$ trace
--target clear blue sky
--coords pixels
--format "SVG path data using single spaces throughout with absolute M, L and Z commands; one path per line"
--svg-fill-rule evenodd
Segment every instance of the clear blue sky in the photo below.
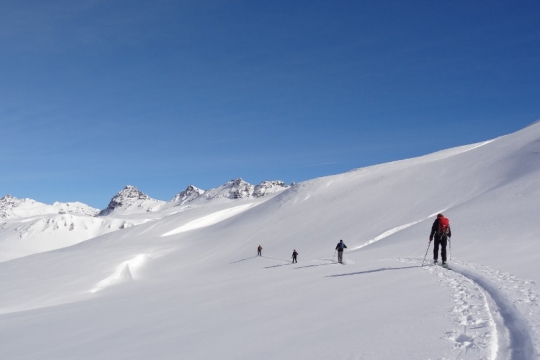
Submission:
M 239 176 L 254 184 L 271 178 L 297 182 L 377 163 L 421 155 L 445 148 L 486 140 L 518 130 L 540 118 L 540 1 L 357 1 L 159 0 L 153 1 L 125 0 L 2 0 L 0 8 L 0 193 L 51 203 L 55 201 L 81 201 L 102 209 L 125 184 L 131 184 L 155 198 L 168 200 L 191 183 L 207 190 Z

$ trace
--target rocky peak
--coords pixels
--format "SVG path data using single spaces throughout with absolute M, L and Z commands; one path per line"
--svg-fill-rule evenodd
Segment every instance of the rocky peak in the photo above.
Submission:
M 229 193 L 229 198 L 236 199 L 251 197 L 253 193 L 254 187 L 252 184 L 246 182 L 241 178 L 235 180 L 233 179 L 225 185 L 229 185 L 230 188 Z
M 4 219 L 9 217 L 8 211 L 10 211 L 11 210 L 22 202 L 23 201 L 19 199 L 8 194 L 1 198 L 0 199 L 0 218 Z
M 132 204 L 139 200 L 150 200 L 151 198 L 147 195 L 140 191 L 134 186 L 128 185 L 113 197 L 107 207 L 97 215 L 108 215 L 117 208 L 127 206 Z
M 237 179 L 234 179 L 221 186 L 206 191 L 203 196 L 207 199 L 224 198 L 234 199 L 251 198 L 256 198 L 270 194 L 288 188 L 283 181 L 265 181 L 258 185 L 253 185 L 245 181 L 241 178 Z
M 276 180 L 274 181 L 265 181 L 258 185 L 254 187 L 253 197 L 261 197 L 287 188 L 290 187 L 283 182 L 283 181 Z
M 192 185 L 189 185 L 185 190 L 177 194 L 171 201 L 178 204 L 179 205 L 189 202 L 199 197 L 205 193 L 205 191 L 196 187 Z
M 8 194 L 1 198 L 0 199 L 0 204 L 15 204 L 19 202 L 19 199 L 16 198 L 9 194 Z

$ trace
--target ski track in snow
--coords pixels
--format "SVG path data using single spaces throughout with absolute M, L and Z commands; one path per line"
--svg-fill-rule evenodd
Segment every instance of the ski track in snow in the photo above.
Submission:
M 457 328 L 448 330 L 444 338 L 454 343 L 453 349 L 457 353 L 455 359 L 523 360 L 536 360 L 540 351 L 540 298 L 534 281 L 526 280 L 491 268 L 487 266 L 453 260 L 450 271 L 439 266 L 428 265 L 423 268 L 439 279 L 439 283 L 454 290 L 453 297 L 454 305 L 450 317 Z M 396 261 L 421 265 L 422 260 L 410 258 L 401 258 Z
M 254 256 L 237 260 L 233 261 L 228 264 L 234 264 L 239 263 L 245 261 L 256 259 L 262 259 L 268 261 L 278 261 L 284 263 L 282 264 L 276 265 L 268 267 L 266 268 L 270 268 L 282 266 L 290 264 L 292 260 L 289 260 L 266 255 L 258 256 L 259 255 L 254 255 Z
M 292 269 L 299 269 L 315 267 L 328 265 L 341 266 L 346 265 L 350 265 L 354 264 L 354 261 L 349 259 L 345 256 L 343 262 L 343 264 L 339 264 L 336 257 L 332 258 L 317 259 L 295 263 L 294 262 L 295 267 Z M 258 258 L 263 259 L 267 261 L 276 261 L 283 262 L 280 264 L 263 267 L 266 269 L 276 268 L 288 265 L 293 265 L 292 259 L 287 259 L 270 256 L 266 255 L 260 256 L 254 256 L 233 261 L 229 263 L 230 265 Z
M 378 236 L 359 246 L 351 248 L 349 252 L 355 251 L 365 247 L 379 241 L 392 235 L 400 231 L 422 222 L 434 217 L 438 214 L 443 212 L 446 210 L 441 210 L 422 219 L 396 227 L 384 232 Z

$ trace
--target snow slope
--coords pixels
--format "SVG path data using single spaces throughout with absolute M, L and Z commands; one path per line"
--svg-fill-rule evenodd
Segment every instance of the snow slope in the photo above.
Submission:
M 132 220 L 109 218 L 99 218 L 92 216 L 79 216 L 68 214 L 60 214 L 56 215 L 48 215 L 36 216 L 0 221 L 0 262 L 22 257 L 36 253 L 58 249 L 76 244 L 109 232 L 120 230 L 143 223 L 149 220 L 139 219 Z
M 538 359 L 540 348 L 539 260 L 535 249 L 540 231 L 538 197 L 540 190 L 540 123 L 489 142 L 448 150 L 418 158 L 364 168 L 301 183 L 269 196 L 233 199 L 221 198 L 202 204 L 191 202 L 168 209 L 160 219 L 103 235 L 70 247 L 0 263 L 0 335 L 3 340 L 0 357 L 8 359 L 213 359 Z M 453 230 L 451 271 L 436 266 L 421 266 L 428 244 L 429 229 L 436 213 L 442 211 L 450 218 Z M 348 246 L 346 266 L 335 264 L 334 246 L 342 238 Z M 299 264 L 289 263 L 293 248 L 299 252 Z M 255 256 L 258 244 L 263 246 L 263 257 Z
M 51 205 L 44 204 L 31 199 L 18 199 L 9 195 L 0 199 L 0 231 L 0 262 L 41 252 L 53 250 L 73 245 L 101 235 L 159 219 L 180 212 L 188 212 L 192 215 L 184 215 L 185 218 L 196 217 L 199 212 L 194 209 L 207 206 L 211 200 L 213 209 L 221 214 L 216 219 L 232 216 L 241 211 L 237 210 L 247 208 L 243 205 L 239 205 L 236 211 L 228 208 L 235 205 L 227 199 L 254 199 L 266 196 L 273 196 L 289 187 L 280 181 L 266 181 L 258 185 L 252 185 L 238 178 L 216 188 L 205 191 L 191 185 L 168 202 L 154 199 L 140 191 L 135 186 L 129 185 L 113 196 L 106 208 L 100 211 L 81 203 L 55 203 Z M 200 219 L 194 219 L 190 226 L 199 227 Z M 202 220 L 203 224 L 208 220 Z

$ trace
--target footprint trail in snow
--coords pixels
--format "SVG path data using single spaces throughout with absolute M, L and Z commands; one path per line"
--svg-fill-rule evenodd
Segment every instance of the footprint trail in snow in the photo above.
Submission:
M 539 297 L 534 282 L 527 280 L 481 265 L 453 260 L 451 271 L 438 266 L 429 265 L 423 268 L 431 274 L 438 277 L 440 285 L 453 289 L 452 295 L 454 304 L 450 317 L 456 328 L 447 330 L 445 338 L 453 343 L 453 348 L 456 353 L 455 359 L 526 360 L 536 360 L 540 351 L 540 314 Z M 422 261 L 418 259 L 408 258 L 401 258 L 393 260 L 421 265 Z

